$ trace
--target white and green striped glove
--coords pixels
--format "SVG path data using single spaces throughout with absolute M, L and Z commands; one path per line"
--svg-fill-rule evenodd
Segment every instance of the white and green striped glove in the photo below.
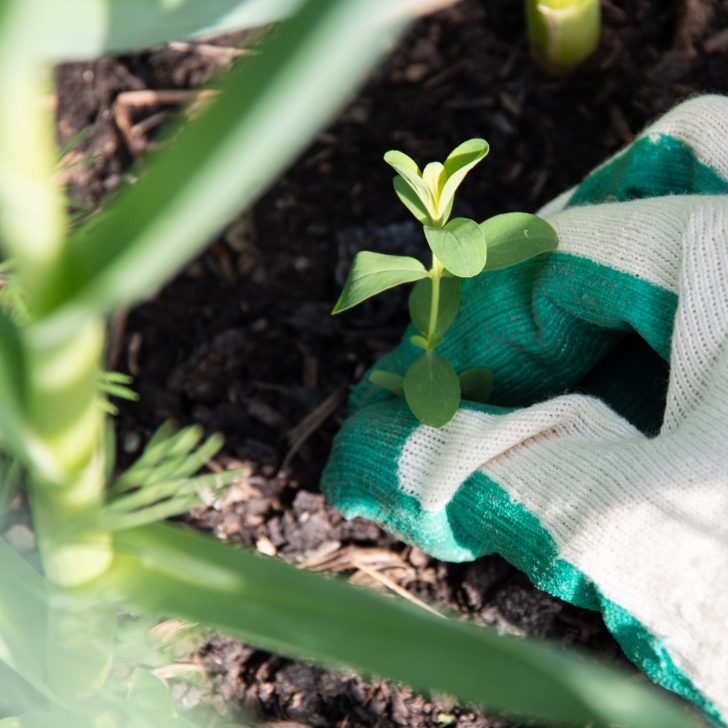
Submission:
M 627 656 L 659 684 L 690 699 L 719 721 L 728 721 L 728 98 L 707 96 L 683 103 L 646 130 L 633 144 L 542 210 L 560 236 L 558 250 L 509 269 L 489 272 L 463 282 L 460 315 L 440 348 L 458 372 L 471 367 L 491 367 L 496 378 L 492 406 L 464 402 L 453 420 L 439 430 L 417 423 L 406 404 L 368 383 L 359 384 L 351 398 L 353 414 L 339 434 L 321 484 L 326 495 L 348 517 L 367 516 L 438 558 L 464 562 L 495 551 L 525 572 L 538 587 L 579 606 L 599 610 Z M 405 341 L 377 365 L 402 374 L 420 350 Z

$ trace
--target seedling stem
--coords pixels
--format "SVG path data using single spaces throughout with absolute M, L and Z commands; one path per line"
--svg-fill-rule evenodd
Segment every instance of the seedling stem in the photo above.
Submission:
M 429 318 L 427 337 L 428 345 L 431 350 L 435 347 L 435 340 L 436 328 L 439 311 L 440 289 L 440 285 L 442 274 L 444 270 L 442 264 L 433 252 L 432 259 L 432 268 L 430 272 L 432 289 L 431 298 L 431 304 Z

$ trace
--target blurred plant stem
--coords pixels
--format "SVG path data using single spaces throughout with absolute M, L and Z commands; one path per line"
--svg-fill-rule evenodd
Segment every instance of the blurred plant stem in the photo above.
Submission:
M 599 43 L 601 32 L 601 9 L 599 0 L 526 0 L 527 25 L 531 48 L 534 58 L 545 71 L 553 75 L 566 75 L 595 51 Z

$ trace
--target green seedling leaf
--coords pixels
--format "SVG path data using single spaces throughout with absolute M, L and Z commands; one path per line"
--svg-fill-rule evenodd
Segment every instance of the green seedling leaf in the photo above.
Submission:
M 390 150 L 384 154 L 384 161 L 392 167 L 413 191 L 427 210 L 433 210 L 434 206 L 434 199 L 427 185 L 423 179 L 422 174 L 417 165 L 409 156 L 398 150 Z
M 431 225 L 432 221 L 431 217 L 425 205 L 417 194 L 405 181 L 402 177 L 397 176 L 393 178 L 393 185 L 396 193 L 400 200 L 419 222 L 425 225 Z
M 381 387 L 395 395 L 402 398 L 404 397 L 404 389 L 403 385 L 404 379 L 401 375 L 386 371 L 380 370 L 372 372 L 369 376 L 369 381 L 378 386 Z
M 414 160 L 403 152 L 392 149 L 384 155 L 384 161 L 407 183 L 423 205 L 429 211 L 434 211 L 435 199 L 422 178 L 422 173 Z
M 424 230 L 429 246 L 433 252 L 449 272 L 461 278 L 473 277 L 482 271 L 486 263 L 487 250 L 484 235 L 479 225 L 472 220 L 465 218 L 455 218 L 441 228 L 425 226 Z
M 445 203 L 443 203 L 442 198 L 438 203 L 438 213 L 441 225 L 444 222 L 448 221 L 451 214 L 454 203 L 454 196 Z
M 452 324 L 458 312 L 460 300 L 460 278 L 444 277 L 440 281 L 440 286 L 438 314 L 435 326 L 435 335 L 442 336 Z M 410 316 L 415 326 L 421 334 L 426 335 L 428 330 L 431 305 L 432 281 L 428 278 L 416 283 L 409 297 L 409 308 Z
M 452 151 L 444 163 L 444 167 L 447 178 L 439 198 L 438 212 L 442 213 L 447 210 L 451 210 L 456 191 L 470 170 L 484 158 L 489 153 L 489 144 L 483 139 L 476 138 L 465 141 Z
M 412 344 L 419 347 L 426 351 L 430 350 L 430 345 L 428 341 L 424 336 L 418 335 L 412 335 L 409 340 Z
M 348 309 L 381 292 L 401 284 L 413 282 L 428 276 L 426 269 L 421 262 L 411 257 L 388 255 L 367 251 L 357 253 L 342 292 L 331 313 L 336 314 Z
M 405 153 L 398 150 L 389 150 L 384 155 L 384 161 L 392 167 L 396 172 L 404 177 L 411 176 L 421 178 L 422 174 L 416 162 Z
M 515 265 L 539 254 L 556 250 L 558 243 L 557 233 L 547 221 L 533 214 L 514 212 L 495 216 L 481 223 L 480 227 L 485 237 L 488 252 L 485 270 L 495 270 Z
M 436 203 L 439 199 L 444 185 L 447 180 L 447 174 L 444 165 L 439 162 L 430 162 L 424 169 L 422 175 L 424 182 Z
M 460 385 L 458 377 L 450 363 L 443 357 L 433 351 L 428 351 L 411 365 L 404 378 L 404 391 L 406 400 L 414 415 L 424 424 L 434 427 L 439 427 L 450 421 L 457 410 L 460 402 Z
M 472 368 L 463 371 L 458 375 L 459 377 L 462 398 L 476 402 L 487 404 L 492 394 L 494 381 L 493 373 L 491 369 L 485 368 Z

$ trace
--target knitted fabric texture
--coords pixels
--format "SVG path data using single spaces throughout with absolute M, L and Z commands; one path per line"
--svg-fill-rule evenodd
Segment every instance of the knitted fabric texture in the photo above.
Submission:
M 560 237 L 557 251 L 512 268 L 486 273 L 464 282 L 459 318 L 439 349 L 459 370 L 482 365 L 495 370 L 493 405 L 463 404 L 453 420 L 440 430 L 418 424 L 404 403 L 364 381 L 351 396 L 352 415 L 338 436 L 322 482 L 324 493 L 348 517 L 367 516 L 438 558 L 462 562 L 496 551 L 526 573 L 537 586 L 574 604 L 599 610 L 627 656 L 659 684 L 691 700 L 719 723 L 728 715 L 728 496 L 728 99 L 709 95 L 682 104 L 647 129 L 634 143 L 543 209 Z M 409 330 L 400 346 L 376 366 L 402 374 L 419 351 L 408 342 Z

